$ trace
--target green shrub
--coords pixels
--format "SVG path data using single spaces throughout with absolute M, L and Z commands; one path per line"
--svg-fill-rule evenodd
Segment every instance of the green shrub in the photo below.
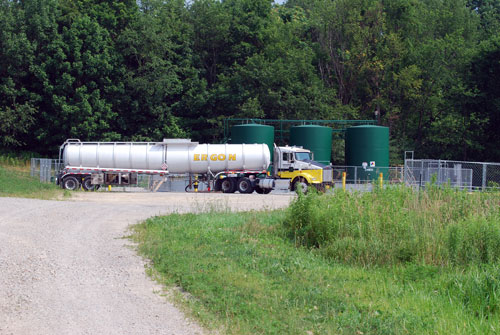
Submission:
M 498 262 L 500 221 L 498 206 L 500 198 L 498 194 L 476 193 L 472 194 L 454 189 L 430 186 L 424 191 L 416 191 L 402 186 L 392 187 L 374 192 L 358 193 L 338 191 L 330 195 L 311 194 L 299 195 L 286 212 L 283 224 L 290 237 L 299 245 L 317 249 L 329 259 L 350 264 L 373 265 L 412 263 L 436 265 L 461 264 L 477 264 Z M 469 255 L 464 252 L 471 247 L 474 251 Z

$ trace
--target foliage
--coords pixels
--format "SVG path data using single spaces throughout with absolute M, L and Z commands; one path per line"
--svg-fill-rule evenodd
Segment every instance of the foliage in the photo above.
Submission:
M 196 140 L 214 142 L 222 140 L 222 120 L 231 117 L 249 117 L 291 119 L 374 119 L 391 129 L 391 160 L 395 162 L 403 150 L 415 150 L 418 156 L 450 159 L 500 161 L 498 125 L 498 62 L 500 15 L 500 0 L 353 0 L 289 0 L 281 6 L 270 0 L 180 0 L 108 1 L 86 0 L 0 0 L 0 146 L 4 148 L 35 151 L 45 154 L 55 153 L 61 142 L 70 137 L 86 140 L 159 140 L 163 137 L 191 137 Z

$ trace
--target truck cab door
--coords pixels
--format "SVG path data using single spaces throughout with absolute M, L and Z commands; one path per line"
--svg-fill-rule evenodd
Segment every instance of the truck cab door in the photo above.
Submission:
M 293 155 L 292 153 L 286 152 L 282 152 L 281 156 L 281 160 L 280 169 L 283 170 L 290 170 L 288 169 L 292 166 L 291 162 Z

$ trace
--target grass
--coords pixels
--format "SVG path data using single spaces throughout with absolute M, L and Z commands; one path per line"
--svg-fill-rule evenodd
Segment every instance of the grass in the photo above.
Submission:
M 7 197 L 19 197 L 45 199 L 54 199 L 69 196 L 69 192 L 65 192 L 53 183 L 42 183 L 36 178 L 30 176 L 29 167 L 29 162 L 26 160 L 4 155 L 0 157 L 0 196 Z
M 449 190 L 436 190 L 414 194 L 405 189 L 353 195 L 311 195 L 300 197 L 286 210 L 269 212 L 188 214 L 152 218 L 134 228 L 134 238 L 139 244 L 139 251 L 151 260 L 151 266 L 167 286 L 180 288 L 188 294 L 183 303 L 204 324 L 213 329 L 221 329 L 228 334 L 495 334 L 500 332 L 500 267 L 496 248 L 485 257 L 462 258 L 448 251 L 435 254 L 436 250 L 449 250 L 450 226 L 457 226 L 463 237 L 458 237 L 464 247 L 481 248 L 471 237 L 489 236 L 491 223 L 498 213 L 499 194 L 457 194 Z M 342 238 L 349 235 L 355 246 L 347 253 L 334 254 L 325 239 L 320 243 L 307 243 L 302 231 L 296 232 L 297 228 L 310 232 L 307 223 L 328 219 L 329 215 L 336 215 L 327 225 L 337 224 L 336 232 L 344 231 Z M 398 237 L 401 232 L 402 238 L 385 249 L 374 250 L 377 257 L 367 258 L 366 247 L 359 241 L 371 234 L 376 234 L 379 241 L 373 247 Z M 424 230 L 411 245 L 420 251 L 409 252 L 416 257 L 398 257 L 392 250 L 419 230 Z M 368 213 L 353 214 L 351 209 L 363 203 Z M 432 234 L 431 226 L 439 223 L 442 241 Z M 362 215 L 342 224 L 337 223 L 342 216 Z M 393 220 L 383 223 L 391 213 L 404 222 Z M 382 250 L 391 251 L 389 257 L 379 256 Z M 292 220 L 302 220 L 302 226 L 293 226 Z M 363 257 L 348 257 L 359 250 Z M 436 241 L 441 247 L 427 250 Z M 353 222 L 363 234 L 354 233 Z M 471 203 L 479 207 L 465 210 Z M 335 206 L 339 212 L 328 212 Z M 331 241 L 335 241 L 335 235 L 328 235 Z M 441 223 L 442 218 L 450 218 L 446 223 Z M 392 202 L 392 208 L 383 207 Z M 425 223 L 424 218 L 433 220 Z M 423 241 L 430 238 L 432 243 Z

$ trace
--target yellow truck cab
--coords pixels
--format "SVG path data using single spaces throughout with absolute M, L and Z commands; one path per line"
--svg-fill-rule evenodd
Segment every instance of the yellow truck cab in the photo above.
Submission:
M 331 166 L 325 165 L 318 162 L 314 161 L 313 153 L 309 150 L 300 147 L 290 146 L 281 147 L 275 146 L 274 151 L 273 173 L 275 178 L 280 179 L 290 179 L 290 190 L 296 190 L 299 184 L 304 192 L 310 185 L 315 187 L 320 190 L 324 190 L 332 185 L 333 177 L 333 171 Z

